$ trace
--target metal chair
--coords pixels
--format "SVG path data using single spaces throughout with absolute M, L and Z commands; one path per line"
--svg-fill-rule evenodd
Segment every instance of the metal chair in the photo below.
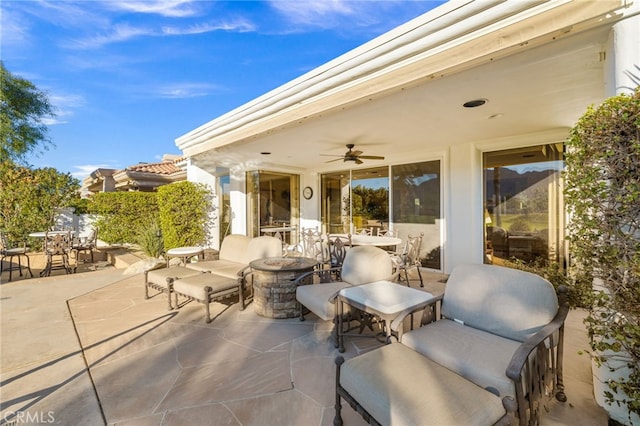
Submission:
M 64 269 L 67 274 L 73 273 L 74 271 L 69 262 L 69 255 L 72 249 L 71 242 L 71 233 L 69 232 L 62 233 L 58 232 L 48 232 L 45 234 L 44 247 L 45 254 L 47 257 L 47 262 L 45 267 L 40 274 L 42 276 L 50 276 L 52 269 Z
M 93 251 L 96 247 L 97 241 L 97 231 L 95 228 L 91 228 L 91 230 L 87 236 L 83 237 L 74 238 L 72 244 L 72 253 L 75 253 L 76 262 L 79 261 L 79 253 L 82 252 L 84 253 L 89 252 L 91 259 L 91 263 L 94 263 L 94 258 Z
M 417 236 L 408 235 L 406 243 L 401 253 L 396 254 L 392 258 L 396 265 L 397 270 L 399 273 L 399 279 L 401 280 L 404 272 L 404 277 L 408 287 L 410 284 L 408 274 L 408 270 L 415 267 L 417 271 L 420 282 L 420 286 L 424 287 L 423 279 L 421 275 L 420 266 L 421 268 L 420 253 L 424 233 L 421 233 Z
M 0 232 L 0 273 L 2 273 L 4 269 L 3 267 L 5 258 L 8 258 L 9 266 L 7 270 L 9 271 L 9 281 L 12 281 L 12 272 L 17 269 L 22 277 L 22 268 L 25 267 L 32 278 L 33 274 L 30 268 L 30 260 L 27 254 L 28 250 L 24 244 L 22 247 L 11 247 L 4 232 Z M 18 266 L 13 266 L 13 258 L 17 256 Z M 26 266 L 22 266 L 21 259 L 22 257 L 26 258 Z
M 328 255 L 329 255 L 328 260 L 330 267 L 330 269 L 341 268 L 343 264 L 348 249 L 352 247 L 351 233 L 346 235 L 348 236 L 330 235 L 327 236 Z M 339 275 L 334 278 L 339 280 Z M 337 273 L 339 274 L 339 269 Z

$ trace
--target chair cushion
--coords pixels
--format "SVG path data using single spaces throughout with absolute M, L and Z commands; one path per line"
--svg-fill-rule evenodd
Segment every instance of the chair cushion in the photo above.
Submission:
M 236 268 L 238 271 L 247 265 L 240 263 L 236 261 L 224 260 L 211 260 L 209 261 L 204 261 L 193 263 L 187 263 L 186 267 L 198 271 L 205 272 L 210 271 L 214 271 L 218 269 Z
M 521 342 L 508 339 L 445 319 L 443 319 L 406 333 L 402 337 L 402 344 L 418 352 L 500 397 L 516 395 L 513 383 L 505 374 L 508 364 Z
M 476 385 L 401 344 L 394 343 L 355 357 L 347 361 L 340 368 L 340 384 L 370 414 L 383 425 L 484 425 L 493 424 L 505 415 L 506 411 L 503 407 L 501 399 Z
M 174 282 L 174 291 L 183 295 L 191 297 L 201 301 L 207 301 L 207 295 L 205 291 L 205 287 L 211 287 L 213 294 L 227 290 L 238 288 L 239 285 L 237 279 L 231 279 L 210 274 L 211 273 L 199 273 L 199 274 L 181 279 Z
M 235 262 L 241 262 L 247 249 L 249 242 L 251 238 L 245 235 L 233 234 L 225 237 L 222 242 L 219 253 L 219 260 L 227 260 Z
M 349 249 L 346 254 L 341 271 L 341 279 L 353 285 L 357 285 L 391 278 L 393 265 L 389 253 L 382 249 L 374 246 L 356 246 Z
M 171 267 L 169 268 L 164 268 L 152 270 L 147 273 L 146 279 L 147 283 L 151 283 L 156 285 L 160 287 L 167 288 L 167 278 L 171 278 L 178 279 L 196 275 L 201 273 L 198 271 L 183 267 Z
M 248 265 L 251 261 L 271 257 L 278 257 L 283 255 L 283 250 L 282 241 L 275 237 L 268 236 L 253 237 L 249 242 L 246 250 L 241 259 L 243 264 Z
M 457 266 L 452 272 L 447 282 L 442 304 L 442 315 L 448 318 L 459 320 L 472 327 L 522 342 L 535 333 L 554 318 L 558 310 L 558 301 L 555 289 L 548 281 L 535 274 L 500 266 L 475 264 Z
M 333 282 L 329 283 L 323 283 L 298 286 L 296 292 L 296 299 L 304 306 L 316 315 L 326 321 L 334 320 L 336 314 L 335 297 L 340 290 L 344 288 L 351 287 L 351 284 L 344 282 Z

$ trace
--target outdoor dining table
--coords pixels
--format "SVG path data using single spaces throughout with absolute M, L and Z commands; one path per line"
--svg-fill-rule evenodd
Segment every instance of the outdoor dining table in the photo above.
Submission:
M 351 243 L 353 246 L 366 245 L 381 247 L 394 247 L 402 243 L 401 239 L 397 237 L 387 236 L 374 236 L 358 234 L 351 234 Z M 339 236 L 344 238 L 348 238 L 348 234 L 330 234 L 332 235 Z
M 37 231 L 29 234 L 29 237 L 36 238 L 45 238 L 46 234 L 53 235 L 61 235 L 70 233 L 72 231 Z

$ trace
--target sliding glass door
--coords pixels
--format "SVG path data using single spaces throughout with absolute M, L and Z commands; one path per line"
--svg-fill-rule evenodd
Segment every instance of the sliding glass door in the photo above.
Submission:
M 555 261 L 563 264 L 565 259 L 564 246 L 565 217 L 562 195 L 562 171 L 564 167 L 562 144 L 553 144 L 484 153 L 484 168 L 485 212 L 484 216 L 486 247 L 485 262 L 503 265 L 513 261 L 520 261 L 528 263 Z
M 335 172 L 322 175 L 321 183 L 322 195 L 322 206 L 321 210 L 323 230 L 330 233 L 353 233 L 365 228 L 376 229 L 381 228 L 393 230 L 403 241 L 409 235 L 424 234 L 421 255 L 423 265 L 440 271 L 442 265 L 441 252 L 442 231 L 441 224 L 441 165 L 439 160 L 425 162 Z

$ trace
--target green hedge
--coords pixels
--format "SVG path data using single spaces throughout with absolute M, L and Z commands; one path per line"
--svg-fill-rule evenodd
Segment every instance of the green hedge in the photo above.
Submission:
M 159 209 L 160 222 L 166 250 L 177 247 L 205 245 L 209 237 L 208 226 L 212 205 L 211 192 L 208 186 L 187 181 L 163 186 L 158 188 L 157 197 Z
M 139 236 L 143 230 L 158 222 L 159 214 L 156 193 L 148 192 L 108 192 L 94 194 L 90 200 L 88 208 L 90 212 L 99 216 L 95 224 L 98 229 L 100 239 L 110 244 L 123 243 L 135 244 L 139 242 Z

